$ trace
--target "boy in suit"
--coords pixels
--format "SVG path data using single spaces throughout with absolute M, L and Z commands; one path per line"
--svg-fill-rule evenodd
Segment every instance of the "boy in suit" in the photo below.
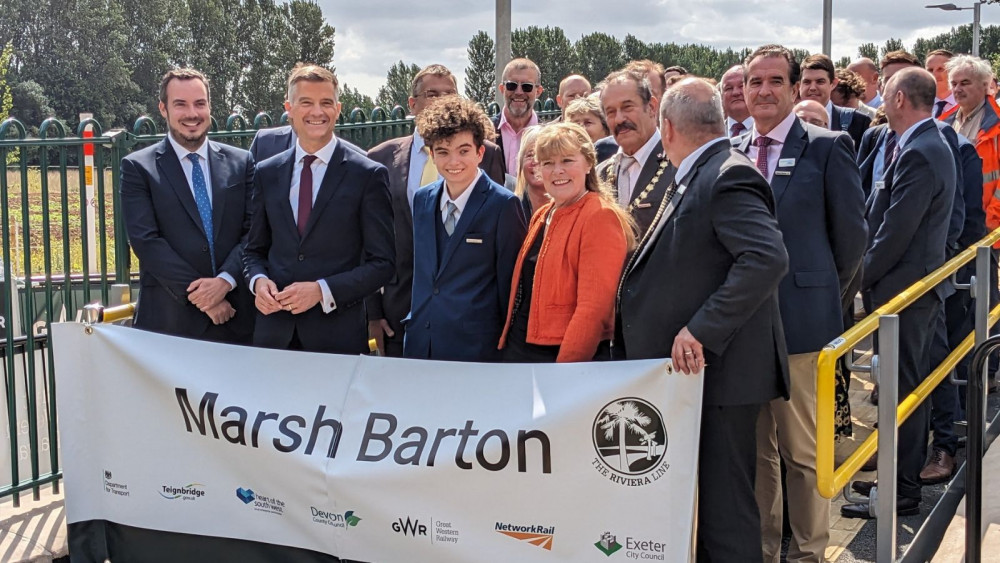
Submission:
M 479 167 L 485 151 L 484 143 L 493 135 L 493 127 L 485 113 L 473 102 L 450 96 L 437 100 L 417 117 L 417 127 L 430 149 L 435 166 L 443 178 L 418 190 L 413 202 L 414 257 L 413 286 L 410 313 L 405 321 L 404 357 L 442 360 L 490 362 L 498 359 L 497 343 L 503 327 L 516 257 L 526 233 L 526 227 L 518 198 L 483 174 Z

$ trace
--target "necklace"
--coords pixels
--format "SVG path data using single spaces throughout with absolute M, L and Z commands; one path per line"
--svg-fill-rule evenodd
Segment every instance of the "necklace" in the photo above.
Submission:
M 664 158 L 660 163 L 658 168 L 655 174 L 636 198 L 633 199 L 626 207 L 626 211 L 631 214 L 639 205 L 643 204 L 645 200 L 655 188 L 660 178 L 670 163 L 669 159 Z M 609 184 L 617 189 L 617 167 L 613 166 L 609 167 L 611 171 L 608 180 Z

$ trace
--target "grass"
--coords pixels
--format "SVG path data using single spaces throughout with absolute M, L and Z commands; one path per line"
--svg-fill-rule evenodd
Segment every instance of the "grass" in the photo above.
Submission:
M 46 257 L 50 262 L 53 275 L 83 273 L 83 218 L 81 214 L 79 170 L 75 168 L 67 169 L 65 181 L 67 194 L 64 200 L 62 193 L 63 180 L 58 167 L 47 171 L 48 191 L 43 193 L 41 169 L 31 166 L 27 171 L 26 186 L 19 168 L 8 168 L 6 175 L 8 192 L 6 202 L 10 221 L 9 238 L 4 238 L 3 244 L 10 247 L 12 275 L 22 277 L 27 272 L 34 276 L 45 274 Z M 108 272 L 114 272 L 115 264 L 114 216 L 111 170 L 104 171 L 105 230 L 106 234 L 106 266 Z M 96 265 L 91 273 L 100 273 L 101 265 L 99 232 L 95 232 L 97 253 L 92 263 Z M 45 212 L 43 204 L 48 201 L 48 222 L 49 246 L 45 245 Z M 95 217 L 96 229 L 100 229 L 100 217 Z M 28 232 L 25 238 L 25 222 Z M 26 197 L 27 211 L 24 206 Z

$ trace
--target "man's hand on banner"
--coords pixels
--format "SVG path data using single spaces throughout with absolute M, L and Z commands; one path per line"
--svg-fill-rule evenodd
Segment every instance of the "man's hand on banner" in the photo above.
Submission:
M 300 314 L 310 309 L 319 304 L 322 298 L 322 291 L 318 282 L 296 282 L 286 287 L 274 296 L 280 304 L 281 308 L 294 314 Z
M 390 338 L 394 336 L 394 332 L 391 328 L 386 319 L 373 320 L 368 322 L 369 333 L 369 337 L 375 339 L 380 355 L 384 355 L 385 351 L 384 344 L 384 339 L 387 335 Z
M 193 281 L 187 288 L 188 296 L 189 301 L 196 306 L 203 312 L 207 311 L 220 303 L 231 289 L 231 285 L 226 279 L 218 277 L 211 278 L 200 278 Z
M 219 303 L 205 311 L 204 311 L 211 319 L 215 325 L 221 325 L 230 320 L 234 316 L 236 311 L 228 301 L 224 300 Z
M 696 373 L 704 367 L 704 357 L 703 348 L 700 342 L 684 326 L 674 339 L 671 355 L 672 362 L 676 369 L 687 375 L 692 373 Z
M 255 305 L 262 314 L 267 315 L 278 311 L 282 309 L 281 305 L 277 300 L 275 296 L 277 293 L 277 287 L 275 283 L 269 279 L 264 277 L 256 278 L 254 283 Z

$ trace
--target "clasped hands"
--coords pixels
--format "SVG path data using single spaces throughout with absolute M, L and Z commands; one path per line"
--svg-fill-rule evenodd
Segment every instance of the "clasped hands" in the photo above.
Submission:
M 283 310 L 295 314 L 300 314 L 309 310 L 321 302 L 322 296 L 322 291 L 318 282 L 296 282 L 289 285 L 279 292 L 276 284 L 268 278 L 260 277 L 255 281 L 254 290 L 256 307 L 262 314 L 266 315 Z
M 200 278 L 193 281 L 187 288 L 188 300 L 209 317 L 215 325 L 220 325 L 230 320 L 235 314 L 235 310 L 225 297 L 232 288 L 229 282 L 225 279 L 217 277 L 211 278 Z

